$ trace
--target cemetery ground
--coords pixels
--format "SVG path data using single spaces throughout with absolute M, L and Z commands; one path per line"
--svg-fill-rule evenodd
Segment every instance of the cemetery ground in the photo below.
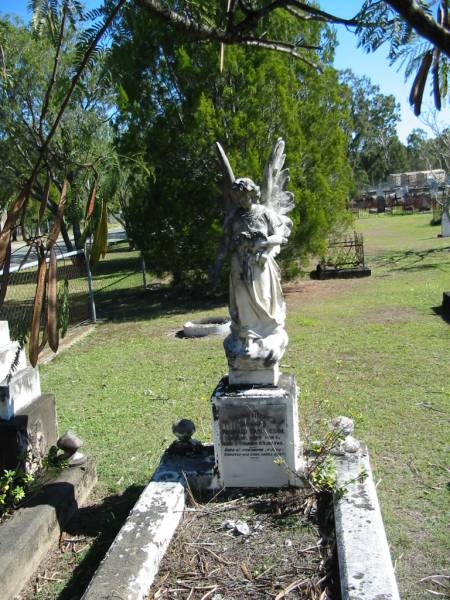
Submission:
M 368 444 L 383 516 L 402 598 L 416 600 L 447 593 L 444 578 L 431 580 L 432 575 L 448 575 L 448 439 L 450 412 L 449 324 L 438 314 L 443 290 L 450 290 L 450 238 L 437 239 L 438 228 L 429 226 L 430 214 L 401 216 L 377 215 L 356 221 L 356 229 L 364 234 L 367 263 L 373 269 L 371 278 L 353 280 L 311 281 L 304 279 L 285 285 L 290 343 L 282 362 L 282 371 L 294 373 L 300 388 L 299 408 L 304 444 L 325 435 L 329 419 L 342 414 L 355 418 L 357 436 Z M 184 339 L 176 336 L 185 321 L 226 312 L 226 304 L 168 296 L 160 289 L 143 291 L 139 274 L 127 270 L 126 263 L 132 255 L 125 249 L 118 248 L 108 256 L 120 271 L 117 287 L 107 282 L 112 279 L 107 262 L 100 267 L 99 280 L 106 282 L 97 310 L 110 318 L 97 326 L 95 333 L 41 368 L 42 389 L 56 394 L 60 432 L 72 427 L 85 441 L 85 448 L 97 461 L 99 482 L 92 505 L 83 509 L 61 538 L 61 551 L 55 551 L 29 590 L 28 598 L 76 599 L 136 498 L 157 465 L 161 452 L 172 442 L 171 425 L 176 418 L 185 417 L 196 421 L 196 439 L 211 441 L 210 395 L 227 368 L 221 338 Z M 247 568 L 252 572 L 259 567 L 248 561 Z

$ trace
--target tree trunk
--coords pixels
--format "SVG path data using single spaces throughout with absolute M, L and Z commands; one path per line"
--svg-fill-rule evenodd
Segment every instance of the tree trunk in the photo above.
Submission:
M 83 247 L 81 230 L 80 225 L 80 223 L 78 219 L 77 219 L 72 222 L 73 233 L 75 246 L 76 250 L 81 250 Z

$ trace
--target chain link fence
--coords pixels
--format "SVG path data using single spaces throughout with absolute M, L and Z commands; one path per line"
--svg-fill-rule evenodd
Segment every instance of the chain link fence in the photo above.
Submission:
M 18 339 L 30 325 L 32 317 L 36 287 L 38 263 L 34 249 L 30 251 L 27 246 L 16 248 L 12 255 L 12 261 L 5 299 L 0 311 L 0 320 L 7 320 L 9 324 L 11 339 Z M 62 289 L 67 280 L 69 297 L 69 325 L 78 324 L 91 319 L 91 311 L 89 301 L 89 290 L 86 259 L 83 250 L 66 253 L 61 252 L 57 253 L 57 271 L 58 291 Z M 5 282 L 3 272 L 0 280 L 2 288 Z
M 98 318 L 112 317 L 120 307 L 121 301 L 127 296 L 147 287 L 147 275 L 144 262 L 140 252 L 129 248 L 128 241 L 118 240 L 108 246 L 108 252 L 91 273 L 88 261 L 83 250 L 65 252 L 58 248 L 57 259 L 57 279 L 60 290 L 67 280 L 69 307 L 69 326 L 78 325 L 87 321 L 94 321 Z M 35 249 L 24 246 L 18 246 L 13 250 L 8 285 L 4 303 L 0 310 L 0 320 L 8 320 L 12 340 L 20 338 L 31 324 L 36 286 L 38 262 Z M 4 285 L 3 273 L 0 272 L 0 286 Z

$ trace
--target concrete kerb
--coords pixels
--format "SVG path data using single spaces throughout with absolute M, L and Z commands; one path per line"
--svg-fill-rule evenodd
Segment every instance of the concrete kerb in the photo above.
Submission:
M 2 567 L 0 573 L 0 587 L 2 600 L 11 600 L 17 596 L 29 580 L 52 545 L 56 544 L 63 525 L 68 522 L 71 517 L 82 503 L 86 500 L 97 480 L 95 463 L 91 458 L 85 465 L 64 470 L 60 476 L 46 484 L 37 498 L 30 505 L 20 509 L 8 520 L 0 526 L 0 563 Z
M 116 597 L 125 600 L 142 600 L 147 597 L 150 588 L 158 572 L 160 563 L 183 515 L 187 487 L 208 487 L 211 482 L 214 459 L 212 446 L 205 446 L 202 456 L 188 457 L 181 457 L 165 453 L 152 479 L 141 495 L 96 572 L 81 600 L 109 600 Z
M 158 572 L 160 563 L 183 515 L 188 482 L 192 489 L 210 489 L 218 484 L 214 478 L 214 455 L 212 446 L 206 446 L 203 456 L 179 457 L 165 453 L 151 481 L 145 489 L 94 576 L 82 600 L 105 600 L 116 597 L 126 600 L 145 600 Z M 358 453 L 335 456 L 338 484 L 346 487 L 346 493 L 334 502 L 336 534 L 342 596 L 342 600 L 400 600 L 369 461 L 367 450 L 364 446 Z M 364 479 L 360 478 L 362 468 L 367 475 Z
M 399 600 L 400 598 L 382 518 L 366 445 L 362 445 L 358 452 L 335 457 L 336 464 L 337 484 L 346 490 L 343 496 L 335 498 L 334 505 L 336 538 L 341 585 L 342 600 Z

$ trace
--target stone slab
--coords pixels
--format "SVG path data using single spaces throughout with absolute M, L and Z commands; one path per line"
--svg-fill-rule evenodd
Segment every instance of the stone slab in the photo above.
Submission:
M 0 347 L 0 382 L 4 382 L 5 379 L 11 371 L 11 367 L 16 357 L 17 352 L 19 352 L 18 360 L 16 368 L 13 372 L 14 374 L 27 367 L 27 363 L 25 353 L 23 349 L 19 349 L 19 342 L 10 342 Z
M 146 487 L 99 567 L 81 600 L 110 600 L 115 597 L 125 600 L 142 600 L 147 598 L 149 589 L 158 571 L 160 562 L 175 531 L 182 517 L 185 503 L 185 489 L 182 483 L 169 481 L 161 482 L 152 481 Z
M 30 404 L 33 400 L 41 395 L 40 376 L 37 368 L 27 367 L 13 374 L 9 383 L 3 382 L 0 385 L 0 419 L 11 419 L 17 413 Z
M 74 514 L 80 504 L 85 501 L 96 482 L 96 472 L 94 460 L 89 459 L 87 463 L 81 467 L 66 469 L 59 477 L 45 485 L 41 493 L 30 505 L 18 510 L 10 519 L 0 526 L 0 587 L 2 600 L 13 600 L 20 592 L 34 573 L 52 545 L 57 543 L 62 528 Z
M 361 450 L 354 454 L 347 454 L 335 457 L 337 476 L 337 484 L 346 488 L 344 495 L 334 500 L 335 525 L 341 587 L 342 600 L 400 600 L 389 549 L 369 460 L 367 448 L 362 445 Z M 363 481 L 357 480 L 362 468 L 368 475 Z
M 27 472 L 34 472 L 40 465 L 43 457 L 47 455 L 51 446 L 56 445 L 58 434 L 55 398 L 53 394 L 44 394 L 34 400 L 26 407 L 20 410 L 11 420 L 0 420 L 0 472 L 4 469 L 15 469 L 18 464 L 26 468 Z
M 301 447 L 298 426 L 297 389 L 294 377 L 290 375 L 281 375 L 278 386 L 237 388 L 228 385 L 228 378 L 223 378 L 212 395 L 213 433 L 216 461 L 216 472 L 220 487 L 252 487 L 275 488 L 302 485 L 301 475 L 302 471 Z

